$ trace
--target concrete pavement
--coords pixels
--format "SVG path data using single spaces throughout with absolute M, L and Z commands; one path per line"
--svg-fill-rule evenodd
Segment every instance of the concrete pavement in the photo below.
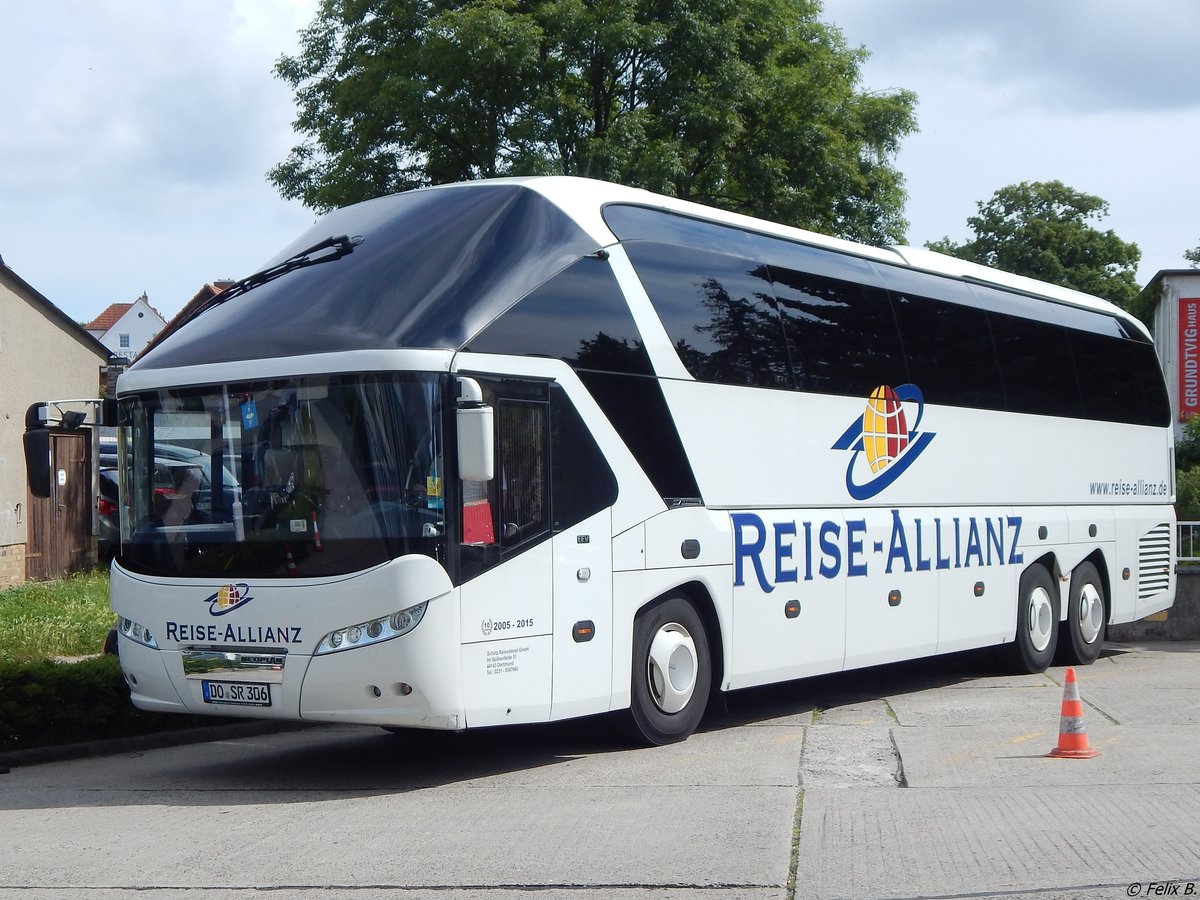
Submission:
M 337 896 L 474 900 L 583 900 L 983 897 L 1091 898 L 1157 895 L 1150 884 L 1176 879 L 1200 896 L 1200 771 L 1194 750 L 1200 733 L 1200 644 L 1162 643 L 1115 647 L 1093 666 L 1077 669 L 1090 741 L 1102 754 L 1093 760 L 1051 760 L 1044 755 L 1057 743 L 1063 669 L 1036 676 L 989 675 L 979 654 L 885 667 L 734 694 L 687 743 L 632 751 L 609 738 L 599 723 L 444 734 L 390 736 L 371 728 L 321 728 L 18 768 L 0 778 L 0 898 L 239 898 L 266 888 L 276 900 Z
M 1056 668 L 1040 676 L 970 677 L 930 689 L 889 693 L 882 684 L 879 698 L 838 706 L 809 725 L 802 773 L 813 771 L 808 742 L 871 747 L 866 756 L 882 752 L 881 719 L 888 718 L 903 790 L 863 788 L 857 778 L 804 780 L 796 897 L 912 897 L 994 895 L 1003 892 L 1069 890 L 1061 896 L 1130 896 L 1134 886 L 1179 879 L 1200 895 L 1200 772 L 1196 752 L 1200 726 L 1200 645 L 1166 643 L 1114 648 L 1093 666 L 1077 668 L 1089 742 L 1102 753 L 1092 760 L 1051 760 L 1044 755 L 1057 744 L 1064 669 Z

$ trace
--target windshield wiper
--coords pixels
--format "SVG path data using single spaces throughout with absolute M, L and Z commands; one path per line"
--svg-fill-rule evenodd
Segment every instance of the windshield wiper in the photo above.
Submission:
M 277 264 L 234 282 L 194 311 L 175 328 L 183 325 L 212 308 L 292 271 L 314 265 L 339 259 L 351 253 L 355 247 L 364 241 L 361 235 L 343 235 L 328 238 L 301 251 Z

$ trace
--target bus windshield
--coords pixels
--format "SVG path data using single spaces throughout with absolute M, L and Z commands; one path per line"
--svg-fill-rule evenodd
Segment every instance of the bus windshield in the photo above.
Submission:
M 234 578 L 340 575 L 358 571 L 403 555 L 419 552 L 444 562 L 446 526 L 442 488 L 441 385 L 437 376 L 387 373 L 304 377 L 153 391 L 122 398 L 120 431 L 122 563 L 132 570 L 154 575 Z

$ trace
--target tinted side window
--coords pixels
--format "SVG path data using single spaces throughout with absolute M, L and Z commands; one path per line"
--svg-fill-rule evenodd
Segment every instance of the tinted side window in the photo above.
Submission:
M 687 369 L 700 380 L 782 387 L 825 393 L 863 395 L 881 384 L 916 383 L 931 403 L 1164 426 L 1171 415 L 1157 356 L 1142 334 L 1110 314 L 890 264 L 650 208 L 616 204 L 604 208 L 605 222 L 624 243 Z M 771 312 L 779 316 L 785 340 L 772 347 Z M 772 281 L 770 294 L 759 283 L 766 277 Z
M 842 281 L 854 282 L 878 287 L 883 284 L 879 271 L 874 264 L 860 257 L 828 249 L 757 234 L 752 237 L 756 248 L 755 258 L 765 259 L 773 269 L 797 270 Z
M 555 383 L 550 390 L 550 455 L 552 499 L 552 528 L 556 532 L 570 527 L 616 502 L 618 490 L 616 480 L 600 449 L 562 388 Z
M 1170 423 L 1169 405 L 1161 372 L 1153 346 L 1145 341 L 1103 336 L 1095 333 L 1072 331 L 1069 336 L 1082 394 L 1084 416 L 1091 419 L 1160 426 Z
M 740 385 L 790 388 L 792 384 L 786 347 L 767 268 L 749 258 L 711 250 L 649 242 L 635 242 L 624 245 L 634 267 L 685 367 L 698 380 Z
M 658 380 L 653 378 L 594 372 L 581 372 L 581 379 L 664 500 L 669 504 L 678 501 L 699 501 L 701 494 Z
M 1135 355 L 1136 370 L 1143 386 L 1145 419 L 1144 424 L 1159 426 L 1170 426 L 1171 419 L 1170 403 L 1161 367 L 1153 344 L 1143 340 L 1138 340 Z
M 463 348 L 471 351 L 526 356 L 539 356 L 562 359 L 577 368 L 651 375 L 652 369 L 635 323 L 608 262 L 594 257 L 585 257 L 547 281 L 497 318 Z
M 878 385 L 894 385 L 909 380 L 888 295 L 881 289 L 772 265 L 771 269 L 793 363 L 794 380 L 798 390 L 866 397 Z
M 461 487 L 462 523 L 459 550 L 461 580 L 465 581 L 496 565 L 505 558 L 534 546 L 550 536 L 551 512 L 549 457 L 549 418 L 548 387 L 546 383 L 513 379 L 491 380 L 479 378 L 485 402 L 493 407 L 496 461 L 495 476 L 488 482 L 463 481 Z
M 892 292 L 892 299 L 911 380 L 921 388 L 926 401 L 937 404 L 994 409 L 1004 409 L 1004 394 L 986 314 L 983 310 L 909 294 Z
M 1119 422 L 1139 423 L 1145 420 L 1142 384 L 1137 371 L 1136 351 L 1138 346 L 1132 342 L 1118 338 L 1111 338 L 1087 332 L 1072 331 L 1068 334 L 1082 392 L 1082 411 L 1085 418 Z
M 1011 412 L 1072 417 L 1082 417 L 1081 399 L 1066 329 L 1059 325 L 996 313 L 988 313 L 1006 396 L 1006 408 Z
M 602 211 L 606 223 L 622 243 L 649 241 L 755 258 L 751 234 L 740 229 L 661 210 L 621 204 L 609 204 Z
M 497 467 L 495 481 L 500 497 L 500 531 L 498 535 L 503 552 L 546 536 L 550 526 L 550 503 L 545 440 L 548 410 L 545 403 L 501 400 L 497 404 L 495 410 L 497 441 L 496 447 Z

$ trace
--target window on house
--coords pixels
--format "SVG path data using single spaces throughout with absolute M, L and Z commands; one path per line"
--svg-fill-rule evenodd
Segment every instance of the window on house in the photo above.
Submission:
M 125 333 L 119 335 L 119 347 L 122 349 L 127 349 L 131 347 L 130 340 L 130 335 Z

